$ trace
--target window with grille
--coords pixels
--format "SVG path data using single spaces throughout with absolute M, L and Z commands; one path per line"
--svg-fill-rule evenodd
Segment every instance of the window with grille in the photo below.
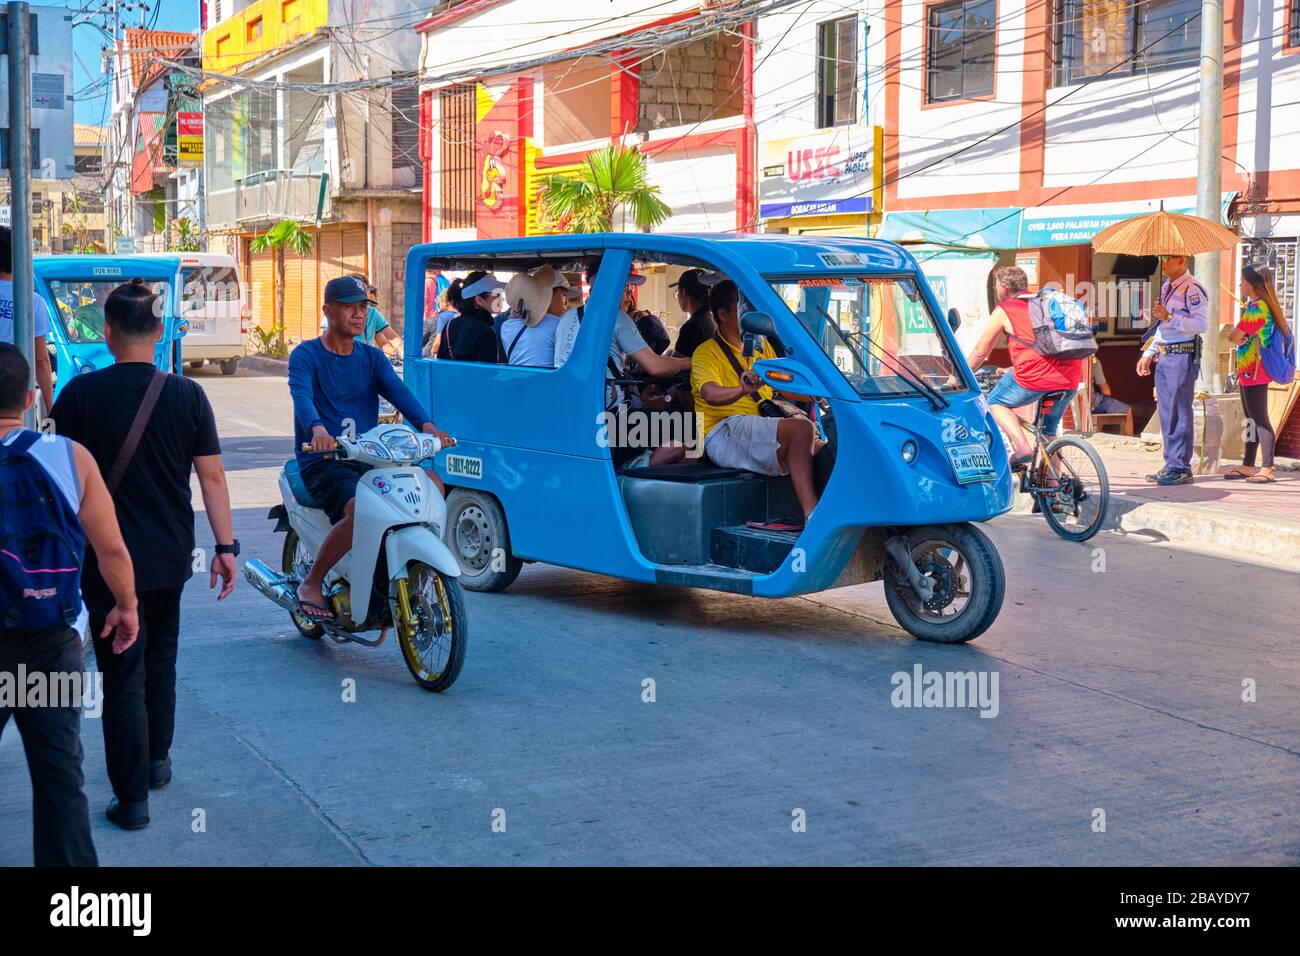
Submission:
M 931 103 L 957 99 L 991 95 L 994 91 L 996 44 L 996 0 L 958 0 L 958 2 L 938 4 L 927 8 L 926 67 L 926 100 Z
M 1291 47 L 1300 47 L 1300 0 L 1289 0 L 1289 14 L 1287 22 L 1287 29 L 1286 46 Z
M 1101 75 L 1124 76 L 1172 68 L 1193 66 L 1199 62 L 1201 0 L 1056 0 L 1053 48 L 1055 85 L 1068 85 Z
M 473 84 L 465 84 L 442 90 L 440 94 L 440 159 L 442 228 L 473 228 L 476 222 L 474 205 L 475 185 L 475 124 L 476 92 Z

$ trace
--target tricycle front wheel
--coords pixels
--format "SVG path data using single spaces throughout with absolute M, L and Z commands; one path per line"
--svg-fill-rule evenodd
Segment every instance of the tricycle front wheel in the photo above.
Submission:
M 923 640 L 942 643 L 963 643 L 978 637 L 993 623 L 1001 609 L 1005 590 L 1005 577 L 1002 563 L 990 539 L 980 530 L 969 524 L 948 524 L 907 529 L 908 551 L 917 569 L 935 585 L 931 599 L 923 601 L 908 581 L 905 572 L 890 559 L 884 577 L 886 600 L 898 623 L 913 636 Z

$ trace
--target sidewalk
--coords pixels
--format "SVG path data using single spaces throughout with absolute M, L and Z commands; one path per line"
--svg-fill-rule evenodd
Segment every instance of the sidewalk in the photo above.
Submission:
M 1243 481 L 1224 481 L 1219 474 L 1197 475 L 1194 484 L 1163 487 L 1147 482 L 1144 476 L 1159 471 L 1163 464 L 1159 443 L 1106 434 L 1085 436 L 1104 458 L 1109 479 L 1111 500 L 1106 529 L 1185 547 L 1220 552 L 1275 564 L 1290 564 L 1300 568 L 1300 464 L 1292 460 L 1278 459 L 1276 484 L 1249 484 Z M 1016 512 L 1028 512 L 1032 503 L 1026 495 L 1017 495 Z M 1230 463 L 1219 466 L 1226 471 Z

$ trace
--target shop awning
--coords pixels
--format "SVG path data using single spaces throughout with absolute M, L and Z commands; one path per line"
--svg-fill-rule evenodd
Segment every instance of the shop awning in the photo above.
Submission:
M 1157 210 L 1162 207 L 1168 212 L 1195 213 L 1195 197 L 1184 196 L 1164 199 L 1115 203 L 920 211 L 914 212 L 886 212 L 879 237 L 902 243 L 923 243 L 961 248 L 1010 250 L 1088 244 L 1095 233 L 1117 221 Z M 1222 199 L 1222 221 L 1226 222 L 1227 208 L 1237 193 L 1227 192 Z

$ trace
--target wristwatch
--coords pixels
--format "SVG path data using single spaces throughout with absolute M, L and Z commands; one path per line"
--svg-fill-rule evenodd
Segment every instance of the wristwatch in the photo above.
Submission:
M 217 544 L 215 548 L 216 554 L 229 554 L 237 557 L 240 553 L 240 544 L 238 539 L 234 539 L 231 544 Z

